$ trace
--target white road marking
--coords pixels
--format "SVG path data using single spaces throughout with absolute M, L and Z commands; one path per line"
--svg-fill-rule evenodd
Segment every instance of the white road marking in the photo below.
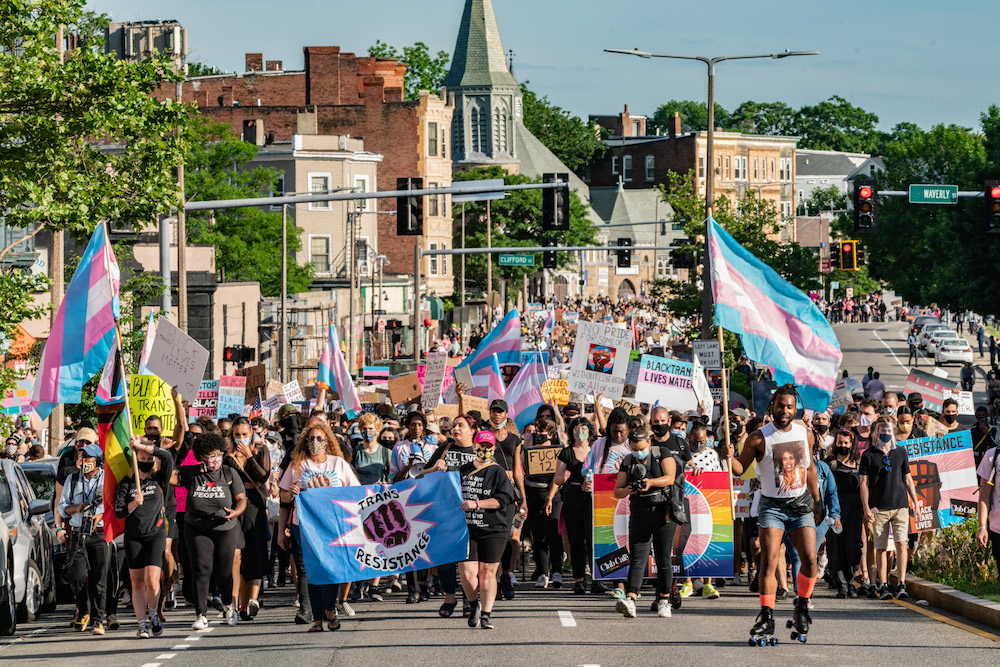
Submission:
M 173 646 L 170 650 L 173 651 L 177 651 L 184 650 L 190 648 L 190 646 L 186 644 L 181 644 Z
M 572 613 L 569 611 L 558 611 L 557 613 L 561 623 L 562 627 L 576 627 L 577 624 L 573 617 Z
M 887 329 L 889 327 L 883 327 L 879 329 L 875 329 L 873 332 L 876 338 L 884 345 L 898 365 L 902 368 L 908 373 L 910 369 L 908 366 L 903 364 L 899 359 L 893 350 L 885 340 L 883 340 L 879 334 L 879 331 Z
M 197 635 L 193 635 L 184 638 L 184 641 L 187 642 L 199 641 L 202 637 L 203 636 Z
M 170 659 L 176 656 L 178 654 L 174 653 L 164 653 L 159 655 L 154 659 L 161 660 Z
M 197 632 L 202 633 L 207 633 L 211 632 L 216 628 L 212 627 L 207 627 L 209 628 L 202 629 L 197 631 Z
M 161 663 L 146 663 L 141 666 L 142 667 L 160 667 Z

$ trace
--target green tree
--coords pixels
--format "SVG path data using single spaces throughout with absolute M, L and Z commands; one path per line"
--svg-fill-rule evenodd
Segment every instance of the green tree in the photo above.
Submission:
M 608 148 L 601 138 L 600 129 L 588 125 L 580 118 L 553 104 L 544 96 L 540 97 L 526 86 L 531 82 L 523 82 L 521 86 L 523 105 L 523 122 L 526 128 L 563 162 L 570 169 L 580 175 L 594 160 L 602 156 Z
M 707 103 L 688 100 L 671 100 L 658 107 L 647 123 L 647 133 L 652 134 L 658 129 L 662 135 L 668 132 L 669 120 L 676 111 L 679 115 L 683 125 L 687 125 L 692 131 L 702 131 L 708 129 L 708 122 Z M 714 108 L 714 123 L 716 127 L 727 129 L 730 123 L 729 112 L 716 102 Z
M 420 90 L 427 90 L 437 95 L 449 70 L 450 54 L 442 49 L 432 56 L 427 45 L 419 40 L 412 46 L 404 46 L 401 53 L 394 47 L 377 40 L 368 50 L 370 56 L 382 58 L 395 58 L 408 65 L 404 83 L 404 99 L 411 101 L 418 100 Z
M 7 225 L 26 228 L 40 223 L 55 229 L 92 229 L 96 221 L 107 220 L 115 225 L 142 228 L 179 201 L 175 171 L 183 154 L 185 132 L 192 108 L 169 100 L 160 103 L 152 95 L 163 83 L 178 80 L 167 57 L 156 53 L 140 63 L 126 62 L 104 52 L 102 25 L 108 20 L 84 11 L 85 0 L 19 0 L 0 3 L 0 133 L 0 186 Z M 63 26 L 66 34 L 80 34 L 82 44 L 63 57 L 55 43 L 55 35 Z
M 800 137 L 798 144 L 800 148 L 866 153 L 870 153 L 874 149 L 876 142 L 878 116 L 853 105 L 840 96 L 834 96 L 816 105 L 804 106 L 798 110 L 791 133 Z
M 194 243 L 215 245 L 216 269 L 225 281 L 259 281 L 263 296 L 280 296 L 280 284 L 281 246 L 281 214 L 256 207 L 216 210 L 213 222 L 207 211 L 191 212 L 187 219 L 189 240 Z M 270 196 L 277 187 L 278 173 L 271 168 L 249 166 L 258 151 L 256 146 L 236 139 L 228 125 L 211 122 L 205 119 L 192 130 L 191 148 L 186 159 L 185 186 L 189 201 L 200 201 Z M 293 293 L 308 289 L 312 274 L 312 265 L 303 267 L 294 262 L 294 253 L 301 248 L 301 229 L 290 223 L 288 227 L 288 292 Z
M 794 133 L 796 111 L 786 104 L 781 102 L 765 102 L 745 101 L 735 109 L 729 119 L 729 129 L 748 134 L 787 136 Z
M 491 201 L 492 247 L 529 247 L 543 245 L 547 240 L 563 246 L 585 246 L 596 242 L 596 229 L 587 217 L 586 206 L 574 191 L 570 191 L 570 230 L 561 232 L 543 232 L 541 226 L 542 194 L 540 190 L 507 191 L 505 199 Z M 469 202 L 464 204 L 466 224 L 465 247 L 486 248 L 486 202 Z M 459 181 L 503 178 L 507 185 L 538 183 L 540 179 L 533 180 L 526 176 L 509 174 L 499 165 L 455 173 L 454 180 Z M 500 267 L 493 255 L 493 280 L 505 279 L 510 289 L 517 290 L 520 286 L 524 277 L 541 269 L 542 253 L 535 253 L 535 267 Z M 486 254 L 466 256 L 466 279 L 486 289 Z M 456 204 L 453 213 L 455 221 L 454 248 L 463 246 L 460 221 L 462 204 Z M 563 269 L 574 263 L 575 254 L 560 252 L 557 256 L 558 266 Z M 456 294 L 462 290 L 460 271 L 455 270 Z
M 806 215 L 815 216 L 824 211 L 842 211 L 846 209 L 847 205 L 847 194 L 839 189 L 834 184 L 825 188 L 818 188 L 812 191 L 808 200 L 799 207 L 800 213 Z
M 214 75 L 223 74 L 218 68 L 195 61 L 187 61 L 187 76 L 190 77 Z

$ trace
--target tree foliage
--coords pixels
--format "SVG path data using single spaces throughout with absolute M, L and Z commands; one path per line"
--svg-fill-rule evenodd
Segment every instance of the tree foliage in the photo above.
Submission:
M 258 207 L 215 210 L 213 224 L 208 211 L 190 212 L 187 219 L 189 241 L 195 243 L 215 245 L 216 270 L 224 281 L 259 281 L 263 296 L 280 296 L 281 236 L 282 217 L 280 212 L 270 212 Z M 249 166 L 258 151 L 257 146 L 235 139 L 228 125 L 216 123 L 203 119 L 192 131 L 191 147 L 186 159 L 185 184 L 188 201 L 202 201 L 270 196 L 278 185 L 278 173 L 271 168 Z M 312 267 L 297 265 L 293 254 L 301 248 L 301 231 L 290 219 L 288 227 L 288 292 L 293 293 L 307 290 L 312 276 Z
M 708 122 L 707 103 L 687 100 L 671 100 L 658 107 L 647 123 L 647 133 L 652 134 L 659 130 L 661 134 L 667 134 L 669 126 L 669 120 L 676 111 L 680 115 L 682 124 L 687 126 L 693 131 L 703 131 L 708 129 Z M 716 127 L 725 128 L 729 126 L 729 112 L 716 102 L 714 108 L 714 123 Z
M 420 90 L 427 90 L 437 95 L 449 70 L 450 54 L 445 50 L 438 51 L 436 55 L 431 55 L 429 48 L 424 42 L 419 41 L 410 46 L 404 46 L 401 52 L 392 46 L 378 40 L 368 50 L 370 56 L 382 58 L 395 58 L 408 65 L 404 83 L 404 98 L 410 102 L 418 99 Z
M 167 57 L 156 54 L 140 63 L 126 62 L 104 52 L 101 24 L 108 19 L 84 12 L 84 0 L 16 0 L 0 3 L 0 134 L 0 192 L 4 193 L 6 224 L 25 228 L 39 223 L 58 229 L 92 229 L 98 220 L 107 220 L 117 226 L 143 227 L 178 203 L 175 170 L 181 159 L 191 107 L 171 101 L 159 102 L 152 95 L 162 83 L 177 80 Z M 82 44 L 62 57 L 54 39 L 61 26 L 67 35 L 79 34 Z
M 607 149 L 606 144 L 600 139 L 601 135 L 598 129 L 589 125 L 580 118 L 550 102 L 546 96 L 540 97 L 526 86 L 531 82 L 521 83 L 523 107 L 523 124 L 537 138 L 571 170 L 579 175 L 594 160 L 602 156 Z
M 190 77 L 214 75 L 223 74 L 218 68 L 195 61 L 187 61 L 187 74 Z
M 596 243 L 596 229 L 587 216 L 585 205 L 575 192 L 570 191 L 570 230 L 562 232 L 543 232 L 541 226 L 542 190 L 524 190 L 507 192 L 505 199 L 490 202 L 492 226 L 492 247 L 529 247 L 543 245 L 547 240 L 563 246 L 581 246 Z M 486 201 L 465 203 L 465 247 L 487 247 L 486 228 Z M 454 180 L 459 181 L 503 178 L 507 185 L 538 183 L 540 179 L 531 179 L 527 176 L 509 174 L 499 165 L 454 173 Z M 519 289 L 524 276 L 533 274 L 542 267 L 542 253 L 535 253 L 535 267 L 500 267 L 493 255 L 493 280 L 506 280 L 510 289 Z M 469 255 L 466 259 L 466 280 L 486 289 L 486 255 Z M 454 221 L 454 248 L 462 247 L 461 226 L 462 204 L 456 204 L 453 211 Z M 559 267 L 564 268 L 574 263 L 574 258 L 570 253 L 560 252 L 557 257 Z M 462 291 L 460 271 L 456 269 L 454 273 L 456 280 L 456 294 Z

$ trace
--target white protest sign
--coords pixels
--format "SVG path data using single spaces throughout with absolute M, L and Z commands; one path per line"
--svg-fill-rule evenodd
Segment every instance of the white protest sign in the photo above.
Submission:
M 297 380 L 290 381 L 290 383 L 283 385 L 283 393 L 288 403 L 292 403 L 303 402 L 305 399 L 302 391 Z
M 715 340 L 703 341 L 697 340 L 692 342 L 694 356 L 698 358 L 702 366 L 707 369 L 714 370 L 722 368 L 722 356 L 719 341 Z
M 837 382 L 829 404 L 829 409 L 834 410 L 845 407 L 852 404 L 853 400 L 851 392 L 844 379 L 842 379 Z
M 693 379 L 692 388 L 695 394 L 696 399 L 699 405 L 704 405 L 706 409 L 704 414 L 709 414 L 708 409 L 714 403 L 710 385 L 709 384 L 705 373 L 697 354 L 694 359 L 693 368 Z
M 693 389 L 694 365 L 688 362 L 649 355 L 643 355 L 640 360 L 640 370 L 636 389 L 635 400 L 641 403 L 658 404 L 672 410 L 685 411 L 698 409 L 698 402 Z
M 157 323 L 156 336 L 146 368 L 148 374 L 156 375 L 169 386 L 176 386 L 179 393 L 190 401 L 197 396 L 209 358 L 209 352 L 196 341 L 166 319 L 162 317 Z
M 262 408 L 267 414 L 272 415 L 281 407 L 281 397 L 274 395 L 262 402 Z
M 952 398 L 958 402 L 958 414 L 963 415 L 975 415 L 975 409 L 972 392 L 967 392 L 963 391 L 959 392 L 948 389 L 943 390 L 943 398 Z
M 622 398 L 632 340 L 632 330 L 604 324 L 580 321 L 578 325 L 576 343 L 572 357 L 568 385 L 569 391 L 573 393 L 590 393 L 597 395 L 602 393 L 608 398 L 615 400 Z
M 446 352 L 427 354 L 423 388 L 421 396 L 421 404 L 423 409 L 435 408 L 440 402 L 441 391 L 446 370 L 448 357 Z

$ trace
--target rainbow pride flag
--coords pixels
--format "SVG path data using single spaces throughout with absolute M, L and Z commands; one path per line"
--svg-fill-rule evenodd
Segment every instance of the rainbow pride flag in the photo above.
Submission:
M 114 513 L 113 509 L 119 483 L 127 476 L 132 474 L 132 454 L 130 448 L 131 426 L 123 380 L 124 372 L 117 335 L 114 341 L 114 353 L 115 365 L 110 371 L 110 376 L 107 368 L 101 384 L 108 387 L 107 394 L 113 397 L 120 397 L 121 401 L 105 403 L 99 399 L 97 407 L 98 417 L 98 434 L 101 447 L 104 453 L 104 480 L 103 495 L 106 511 L 104 515 L 104 532 L 106 541 L 110 542 L 124 531 L 124 519 L 119 519 Z

